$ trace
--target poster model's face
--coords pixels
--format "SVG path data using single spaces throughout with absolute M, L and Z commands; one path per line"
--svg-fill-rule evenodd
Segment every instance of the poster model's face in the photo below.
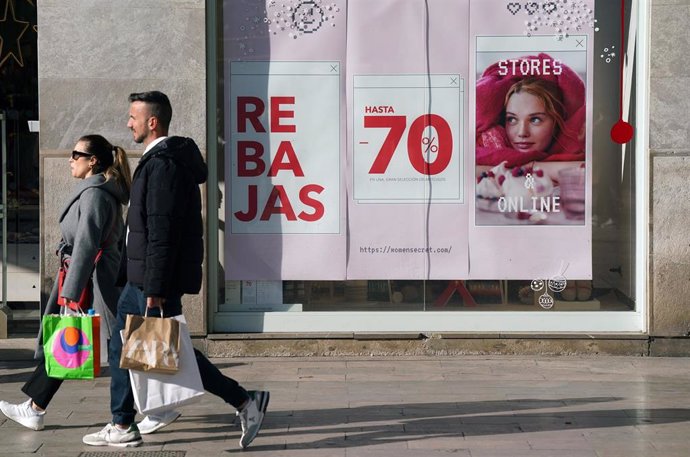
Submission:
M 506 106 L 505 127 L 508 138 L 513 148 L 521 152 L 534 152 L 547 151 L 554 137 L 555 120 L 547 113 L 543 102 L 539 97 L 527 92 L 519 92 L 511 95 Z

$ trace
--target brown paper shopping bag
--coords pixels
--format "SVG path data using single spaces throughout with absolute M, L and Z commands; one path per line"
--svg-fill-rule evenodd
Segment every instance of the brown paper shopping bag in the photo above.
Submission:
M 120 362 L 120 368 L 163 373 L 174 373 L 178 371 L 179 367 L 179 322 L 172 318 L 140 316 L 136 315 L 127 315 L 126 323 L 124 331 L 124 340 Z
M 191 340 L 184 316 L 180 315 L 173 318 L 180 322 L 180 368 L 176 373 L 168 374 L 129 370 L 129 375 L 137 411 L 145 415 L 154 415 L 163 413 L 200 400 L 204 393 L 204 389 Z M 124 338 L 124 329 L 120 333 Z

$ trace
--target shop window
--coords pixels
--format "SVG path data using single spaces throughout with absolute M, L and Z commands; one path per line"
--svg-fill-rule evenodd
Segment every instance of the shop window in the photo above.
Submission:
M 635 1 L 511 2 L 488 0 L 393 2 L 295 0 L 285 1 L 217 1 L 215 28 L 216 118 L 212 117 L 219 140 L 216 156 L 219 192 L 218 313 L 409 311 L 442 312 L 640 312 L 636 286 L 637 178 L 643 164 L 635 163 L 640 126 L 636 124 L 637 24 L 641 13 Z

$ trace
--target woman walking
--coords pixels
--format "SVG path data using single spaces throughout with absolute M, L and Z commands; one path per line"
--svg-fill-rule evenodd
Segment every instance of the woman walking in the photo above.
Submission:
M 65 300 L 67 306 L 74 309 L 91 277 L 93 281 L 92 307 L 101 317 L 101 341 L 110 339 L 120 291 L 115 285 L 118 276 L 124 227 L 121 208 L 128 203 L 131 184 L 131 175 L 125 151 L 121 148 L 112 145 L 101 135 L 86 135 L 79 139 L 72 152 L 69 161 L 72 176 L 79 181 L 59 217 L 59 222 L 62 238 L 57 250 L 58 258 L 69 260 L 69 268 L 66 274 L 60 297 Z M 29 399 L 17 405 L 0 400 L 0 411 L 9 418 L 28 428 L 35 430 L 43 430 L 45 410 L 64 381 L 47 376 L 42 349 L 42 331 L 39 331 L 37 355 L 38 365 L 22 389 Z M 43 314 L 59 314 L 57 279 Z

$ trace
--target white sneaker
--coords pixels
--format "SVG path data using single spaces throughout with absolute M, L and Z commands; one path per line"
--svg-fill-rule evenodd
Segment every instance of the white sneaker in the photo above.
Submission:
M 170 424 L 180 417 L 181 413 L 177 411 L 173 410 L 164 412 L 159 415 L 149 415 L 137 424 L 140 434 L 144 435 L 152 433 Z
M 33 409 L 32 404 L 32 399 L 30 399 L 25 402 L 18 404 L 12 404 L 5 401 L 0 401 L 0 409 L 5 416 L 10 419 L 30 429 L 38 431 L 44 429 L 44 419 L 45 411 L 39 412 Z
M 241 448 L 246 448 L 252 442 L 259 432 L 263 421 L 270 397 L 269 391 L 253 391 L 249 392 L 250 398 L 249 402 L 242 411 L 236 411 L 241 423 L 242 433 L 239 443 Z
M 135 447 L 140 445 L 143 443 L 138 429 L 136 423 L 131 424 L 127 430 L 121 430 L 113 424 L 109 422 L 101 431 L 83 436 L 83 444 L 94 446 L 103 446 L 128 447 Z

